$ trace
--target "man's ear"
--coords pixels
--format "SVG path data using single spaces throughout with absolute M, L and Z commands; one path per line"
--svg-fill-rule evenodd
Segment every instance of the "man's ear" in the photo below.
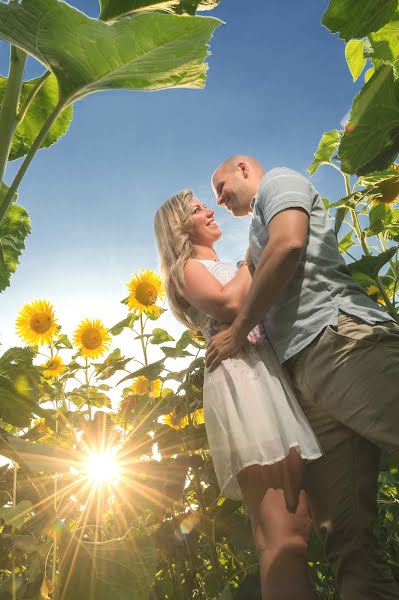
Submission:
M 244 162 L 239 162 L 237 165 L 237 167 L 242 174 L 245 179 L 248 178 L 248 165 Z

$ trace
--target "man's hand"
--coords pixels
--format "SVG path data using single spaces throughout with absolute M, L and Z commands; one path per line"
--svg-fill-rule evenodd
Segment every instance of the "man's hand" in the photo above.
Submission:
M 237 335 L 231 326 L 212 337 L 208 346 L 205 357 L 206 365 L 209 371 L 213 371 L 223 360 L 232 356 L 242 347 L 246 340 L 246 336 Z

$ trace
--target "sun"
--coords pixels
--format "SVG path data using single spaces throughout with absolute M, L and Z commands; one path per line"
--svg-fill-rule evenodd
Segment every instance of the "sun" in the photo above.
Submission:
M 165 293 L 160 276 L 150 269 L 144 270 L 137 274 L 126 284 L 129 290 L 130 294 L 127 300 L 129 308 L 139 314 L 145 313 L 148 314 L 158 315 L 160 311 L 158 306 L 156 306 L 156 302 L 164 297 Z
M 120 475 L 120 468 L 114 451 L 105 451 L 101 453 L 91 455 L 86 462 L 85 469 L 88 479 L 94 484 L 98 486 L 103 484 L 114 485 L 118 483 Z
M 75 331 L 74 336 L 74 344 L 78 347 L 82 357 L 95 359 L 104 354 L 107 350 L 111 341 L 111 337 L 108 331 L 104 326 L 100 319 L 84 319 Z
M 25 304 L 19 312 L 16 322 L 16 330 L 18 335 L 28 344 L 37 346 L 41 345 L 50 344 L 58 331 L 59 327 L 56 321 L 53 307 L 51 303 L 45 300 L 35 300 L 29 304 Z

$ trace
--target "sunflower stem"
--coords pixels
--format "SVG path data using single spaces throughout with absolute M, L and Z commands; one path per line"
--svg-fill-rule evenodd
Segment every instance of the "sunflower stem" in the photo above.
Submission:
M 17 124 L 21 123 L 25 117 L 35 97 L 40 90 L 51 73 L 48 70 L 36 83 L 29 94 L 19 111 L 17 117 Z
M 143 317 L 141 313 L 140 315 L 140 336 L 143 354 L 144 358 L 145 366 L 149 366 L 148 365 L 147 348 L 146 347 L 144 339 L 144 328 Z
M 39 149 L 49 130 L 63 109 L 65 104 L 59 103 L 46 121 L 33 143 L 14 179 L 0 207 L 0 224 L 3 219 L 7 211 L 13 200 L 14 195 L 17 191 L 20 184 L 26 172 L 36 153 Z
M 12 45 L 10 51 L 10 67 L 7 85 L 0 111 L 0 184 L 3 180 L 5 171 L 14 135 L 18 122 L 17 116 L 18 106 L 22 88 L 22 80 L 27 58 L 27 54 L 18 48 Z M 4 198 L 3 204 L 6 202 Z
M 12 523 L 12 529 L 11 533 L 12 537 L 12 568 L 11 566 L 12 574 L 12 600 L 17 600 L 16 583 L 16 575 L 15 571 L 16 567 L 16 557 L 15 534 L 15 527 Z M 17 465 L 14 461 L 13 465 L 14 469 L 13 470 L 13 508 L 16 509 L 17 499 Z

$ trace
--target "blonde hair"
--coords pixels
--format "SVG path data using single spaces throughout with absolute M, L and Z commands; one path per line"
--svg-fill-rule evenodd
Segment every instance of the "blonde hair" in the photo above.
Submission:
M 193 192 L 188 189 L 180 192 L 162 204 L 157 211 L 154 218 L 154 227 L 160 258 L 161 275 L 170 306 L 173 313 L 178 320 L 190 329 L 197 332 L 198 326 L 191 316 L 192 310 L 190 304 L 184 299 L 184 269 L 187 262 L 193 255 L 193 250 L 189 235 L 192 228 L 191 212 Z

